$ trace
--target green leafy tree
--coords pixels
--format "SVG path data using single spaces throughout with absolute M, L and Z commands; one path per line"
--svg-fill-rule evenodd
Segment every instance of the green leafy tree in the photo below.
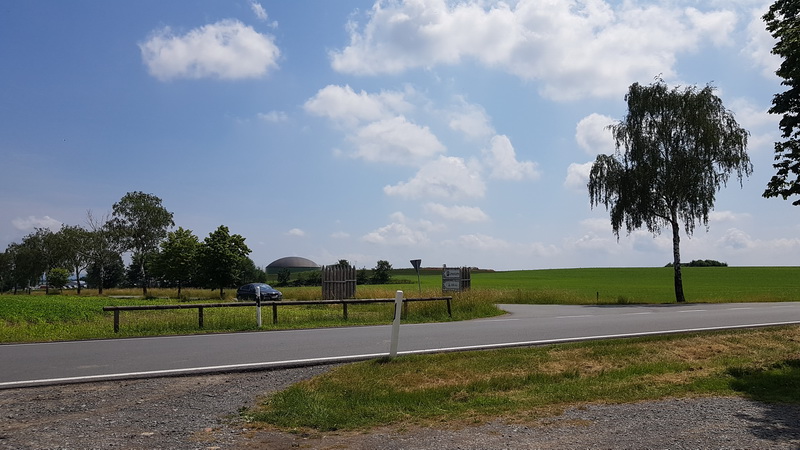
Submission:
M 192 280 L 196 275 L 198 267 L 198 253 L 200 245 L 199 239 L 189 230 L 178 227 L 178 229 L 168 233 L 166 238 L 161 244 L 161 250 L 154 259 L 154 267 L 157 275 L 166 281 L 176 283 L 179 298 L 181 294 L 181 288 Z
M 95 218 L 91 212 L 87 212 L 87 221 L 88 229 L 87 244 L 83 251 L 91 270 L 87 271 L 90 276 L 94 271 L 94 276 L 89 278 L 93 281 L 92 285 L 98 289 L 98 294 L 102 295 L 105 287 L 115 287 L 120 284 L 124 275 L 124 263 L 118 273 L 118 264 L 122 264 L 121 254 L 124 250 L 124 244 L 120 239 L 111 222 L 108 218 Z M 105 274 L 108 269 L 111 273 Z M 99 280 L 107 280 L 102 282 Z
M 655 235 L 665 226 L 672 230 L 675 296 L 677 302 L 685 302 L 680 265 L 680 228 L 682 222 L 687 235 L 691 235 L 698 220 L 708 227 L 708 215 L 713 208 L 716 192 L 726 183 L 731 173 L 735 173 L 740 181 L 752 173 L 752 166 L 746 152 L 748 132 L 739 126 L 732 113 L 725 108 L 711 86 L 700 89 L 693 87 L 671 89 L 658 78 L 652 85 L 644 86 L 637 83 L 631 85 L 625 99 L 628 105 L 628 114 L 623 120 L 610 126 L 616 145 L 616 154 L 598 156 L 591 169 L 588 185 L 591 206 L 603 205 L 609 210 L 613 231 L 618 238 L 622 227 L 628 232 L 643 227 Z
M 151 254 L 156 252 L 161 241 L 166 237 L 168 229 L 174 225 L 172 213 L 162 206 L 162 200 L 154 195 L 137 191 L 127 193 L 121 200 L 113 205 L 111 228 L 116 234 L 126 251 L 132 251 L 134 257 L 139 257 L 143 261 L 147 261 Z M 147 264 L 140 265 L 143 295 L 147 296 Z
M 776 40 L 772 53 L 784 58 L 776 74 L 783 79 L 782 85 L 787 86 L 787 90 L 774 96 L 769 113 L 783 115 L 779 125 L 784 141 L 775 143 L 774 154 L 776 174 L 770 180 L 764 193 L 764 197 L 781 197 L 785 200 L 794 195 L 800 195 L 800 3 L 796 0 L 776 0 L 763 17 L 768 30 Z M 793 206 L 800 206 L 800 198 L 793 202 Z
M 387 261 L 383 260 L 378 260 L 376 266 L 372 269 L 371 284 L 388 284 L 391 278 L 391 273 L 392 268 L 391 264 Z
M 238 275 L 235 282 L 238 285 L 252 282 L 267 283 L 267 275 L 264 270 L 255 265 L 255 263 L 250 257 L 245 257 L 240 263 L 238 270 Z
M 287 268 L 280 268 L 277 273 L 277 281 L 279 286 L 283 286 L 288 285 L 291 279 L 291 271 Z
M 38 278 L 41 274 L 40 269 L 39 255 L 34 249 L 21 243 L 12 243 L 7 248 L 5 253 L 8 255 L 10 266 L 9 281 L 13 287 L 14 294 L 17 294 L 19 288 L 26 288 L 37 282 Z
M 77 294 L 80 295 L 82 286 L 80 281 L 81 273 L 87 269 L 90 261 L 88 256 L 88 252 L 92 237 L 90 232 L 79 226 L 62 225 L 58 233 L 62 247 L 62 261 L 64 265 L 74 271 L 77 283 Z
M 207 287 L 220 290 L 220 298 L 224 298 L 224 289 L 231 286 L 237 281 L 242 262 L 251 251 L 245 243 L 245 238 L 237 234 L 230 235 L 228 227 L 221 225 L 204 240 L 199 249 L 199 259 L 200 271 Z
M 12 263 L 12 255 L 8 251 L 0 253 L 0 292 L 4 292 L 11 289 L 11 278 L 13 264 Z
M 125 268 L 124 263 L 120 254 L 110 250 L 104 258 L 98 258 L 96 263 L 90 263 L 87 272 L 86 279 L 88 288 L 97 289 L 101 296 L 104 289 L 114 288 L 122 284 L 125 278 Z
M 54 288 L 60 291 L 63 287 L 68 281 L 70 273 L 69 269 L 59 268 L 53 268 L 47 272 L 47 276 L 48 284 Z

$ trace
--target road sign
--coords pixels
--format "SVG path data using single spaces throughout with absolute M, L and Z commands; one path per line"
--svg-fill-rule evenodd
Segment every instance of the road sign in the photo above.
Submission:
M 459 268 L 444 268 L 442 273 L 443 279 L 456 279 L 460 280 L 461 278 L 461 269 Z
M 459 279 L 446 279 L 442 281 L 443 290 L 454 290 L 458 291 L 461 290 L 461 280 Z

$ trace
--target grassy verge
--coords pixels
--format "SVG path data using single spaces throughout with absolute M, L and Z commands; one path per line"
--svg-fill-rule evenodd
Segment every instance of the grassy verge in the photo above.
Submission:
M 259 406 L 244 413 L 249 420 L 287 429 L 330 431 L 335 430 L 355 430 L 388 425 L 428 425 L 444 422 L 478 423 L 497 418 L 509 420 L 530 420 L 559 413 L 566 407 L 598 402 L 617 403 L 676 397 L 740 395 L 763 401 L 800 403 L 800 327 L 785 327 L 571 344 L 525 349 L 512 349 L 451 354 L 406 356 L 389 361 L 371 361 L 338 367 L 323 375 L 295 385 L 264 400 Z
M 393 304 L 349 305 L 347 321 L 343 319 L 342 305 L 279 306 L 277 323 L 273 325 L 271 308 L 262 308 L 262 328 L 256 328 L 255 307 L 209 308 L 204 310 L 204 329 L 198 329 L 197 309 L 120 312 L 120 333 L 113 333 L 113 313 L 102 311 L 103 306 L 219 302 L 219 298 L 187 302 L 174 299 L 159 298 L 150 300 L 129 298 L 85 297 L 58 295 L 0 295 L 0 343 L 32 342 L 203 333 L 290 329 L 383 324 L 390 323 L 393 317 Z M 474 296 L 464 296 L 453 304 L 453 317 L 448 317 L 445 302 L 409 302 L 404 321 L 417 323 L 465 320 L 502 314 L 493 304 L 485 302 Z M 379 298 L 391 298 L 385 295 Z
M 113 334 L 111 313 L 104 313 L 101 307 L 109 305 L 162 304 L 185 302 L 221 302 L 218 291 L 185 288 L 179 300 L 175 290 L 149 289 L 150 299 L 142 299 L 140 290 L 106 290 L 107 297 L 98 297 L 96 291 L 85 290 L 78 297 L 73 290 L 60 295 L 45 295 L 41 292 L 16 295 L 0 295 L 0 343 L 45 341 L 213 332 L 249 331 L 256 329 L 254 308 L 219 308 L 205 310 L 205 329 L 198 330 L 196 310 L 122 312 L 120 334 Z M 601 268 L 597 269 L 566 269 L 472 273 L 472 290 L 454 295 L 452 319 L 447 316 L 442 302 L 411 303 L 406 322 L 465 320 L 496 315 L 502 313 L 493 305 L 502 303 L 555 304 L 621 304 L 674 302 L 671 268 Z M 707 268 L 684 268 L 684 285 L 689 302 L 800 301 L 800 267 L 711 267 Z M 355 325 L 386 324 L 392 320 L 392 305 L 380 305 L 349 307 L 349 321 L 343 321 L 341 306 L 279 307 L 279 324 L 271 324 L 271 310 L 263 314 L 264 330 Z M 397 284 L 357 287 L 357 298 L 394 298 L 396 290 L 403 290 L 407 298 L 441 296 L 441 270 L 424 270 L 418 286 L 416 273 L 400 270 L 393 277 Z M 302 300 L 320 299 L 320 287 L 281 287 L 285 299 Z M 226 290 L 222 301 L 233 301 L 234 290 Z

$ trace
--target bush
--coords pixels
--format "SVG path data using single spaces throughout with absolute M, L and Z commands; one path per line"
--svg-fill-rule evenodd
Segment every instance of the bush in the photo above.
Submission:
M 684 267 L 727 267 L 728 265 L 727 263 L 714 260 L 693 260 L 688 263 L 680 263 Z M 673 263 L 669 263 L 664 267 L 673 267 Z

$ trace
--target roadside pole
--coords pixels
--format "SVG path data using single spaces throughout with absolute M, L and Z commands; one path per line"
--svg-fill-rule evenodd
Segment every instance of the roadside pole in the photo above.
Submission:
M 261 328 L 262 325 L 261 306 L 260 285 L 255 287 L 256 305 L 256 312 L 257 328 Z
M 399 290 L 396 291 L 395 304 L 395 313 L 392 328 L 391 342 L 390 349 L 390 358 L 396 357 L 397 353 L 399 333 L 399 329 L 401 318 L 401 311 L 403 303 L 403 291 Z

